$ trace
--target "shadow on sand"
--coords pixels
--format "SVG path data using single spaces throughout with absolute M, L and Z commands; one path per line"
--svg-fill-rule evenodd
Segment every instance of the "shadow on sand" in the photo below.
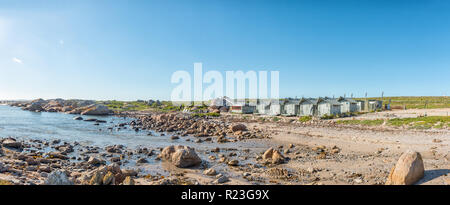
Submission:
M 418 185 L 423 184 L 434 179 L 444 175 L 446 175 L 450 173 L 450 169 L 438 169 L 434 170 L 426 170 L 424 173 L 424 177 L 416 183 Z

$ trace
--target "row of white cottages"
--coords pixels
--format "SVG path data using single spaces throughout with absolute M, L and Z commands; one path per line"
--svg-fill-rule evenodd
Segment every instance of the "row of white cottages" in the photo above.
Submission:
M 246 103 L 234 103 L 231 106 L 231 112 L 249 114 L 258 114 L 275 116 L 279 115 L 292 116 L 315 116 L 336 115 L 344 113 L 360 112 L 369 109 L 368 111 L 376 110 L 382 108 L 382 101 L 368 101 L 368 105 L 366 109 L 365 105 L 365 101 L 359 101 L 348 98 L 344 98 L 305 98 L 299 99 L 277 100 L 260 100 L 254 105 L 250 105 Z

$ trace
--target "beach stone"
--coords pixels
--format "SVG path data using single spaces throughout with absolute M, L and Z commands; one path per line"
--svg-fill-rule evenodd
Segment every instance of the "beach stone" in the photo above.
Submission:
M 48 166 L 39 166 L 38 170 L 42 171 L 40 172 L 45 172 L 50 173 L 51 172 L 51 168 Z
M 76 117 L 74 117 L 73 120 L 82 120 L 84 119 L 80 116 Z
M 121 161 L 120 157 L 113 157 L 109 160 L 112 162 L 120 162 Z
M 4 139 L 2 143 L 2 144 L 4 147 L 15 148 L 19 149 L 22 148 L 22 143 L 20 142 L 15 141 L 17 140 L 10 138 L 6 138 L 8 139 Z
M 104 172 L 99 171 L 95 171 L 89 182 L 90 185 L 102 185 L 103 181 L 104 174 L 102 173 Z
M 424 166 L 422 158 L 420 154 L 416 151 L 408 150 L 401 155 L 396 165 L 392 168 L 387 180 L 386 185 L 411 185 L 415 183 L 419 180 L 424 177 Z
M 239 161 L 235 159 L 230 161 L 227 163 L 227 164 L 231 166 L 237 166 L 239 163 Z
M 8 169 L 5 167 L 3 162 L 0 162 L 0 173 L 4 172 Z
M 272 148 L 270 148 L 262 155 L 263 160 L 272 160 L 270 161 L 274 164 L 278 164 L 283 163 L 285 159 L 284 157 L 279 151 Z
M 113 185 L 115 182 L 115 178 L 113 173 L 109 171 L 103 178 L 103 182 L 102 180 L 103 185 L 111 185 L 109 184 Z
M 233 125 L 232 124 L 231 129 L 233 132 L 242 131 L 247 131 L 247 127 L 245 125 L 241 124 L 235 124 L 237 125 Z
M 110 165 L 106 166 L 106 170 L 113 173 L 114 174 L 122 173 L 121 168 L 120 170 L 120 165 L 119 165 L 116 163 L 111 163 L 113 164 L 108 164 Z
M 229 181 L 229 178 L 225 176 L 221 176 L 215 180 L 214 183 L 219 184 L 221 184 Z
M 69 159 L 68 157 L 63 154 L 59 152 L 50 152 L 46 154 L 51 158 L 62 159 L 64 160 Z
M 121 151 L 122 147 L 119 145 L 116 145 L 112 146 L 108 146 L 105 148 L 107 152 L 114 153 L 122 153 L 122 149 Z
M 215 169 L 211 168 L 207 169 L 203 172 L 204 175 L 211 176 L 215 176 L 217 173 Z
M 28 165 L 38 165 L 41 163 L 39 161 L 31 158 L 29 159 L 27 159 L 26 162 Z
M 54 170 L 56 171 L 51 172 L 48 176 L 44 183 L 44 184 L 49 185 L 71 185 L 75 184 L 69 179 L 64 171 L 58 170 Z
M 137 163 L 147 163 L 148 162 L 145 158 L 141 158 L 137 160 Z
M 92 156 L 88 159 L 88 164 L 94 165 L 105 164 L 105 161 L 103 160 L 98 159 Z
M 135 181 L 129 176 L 127 176 L 122 183 L 124 185 L 135 185 Z
M 135 170 L 131 169 L 124 169 L 126 170 L 122 170 L 123 175 L 126 176 L 137 176 L 138 174 L 139 173 Z
M 193 148 L 186 146 L 182 146 L 180 145 L 176 146 L 172 145 L 172 146 L 165 147 L 162 151 L 160 155 L 160 158 L 169 161 L 174 165 L 177 167 L 181 168 L 185 168 L 194 166 L 199 165 L 202 161 Z

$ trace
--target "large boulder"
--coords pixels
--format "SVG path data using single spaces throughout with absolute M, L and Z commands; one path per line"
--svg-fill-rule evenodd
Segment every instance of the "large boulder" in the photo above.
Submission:
M 74 182 L 70 180 L 64 172 L 60 170 L 57 170 L 52 172 L 47 176 L 49 177 L 45 180 L 44 184 L 49 185 L 73 185 L 74 183 Z
M 116 184 L 116 185 L 120 184 L 124 180 L 126 176 L 119 167 L 121 166 L 115 163 L 113 163 L 106 166 L 101 166 L 96 169 L 92 170 L 93 171 L 83 173 L 79 178 L 82 184 L 87 185 L 111 185 Z
M 93 165 L 99 165 L 106 164 L 105 160 L 99 159 L 92 156 L 88 159 L 87 163 Z
M 129 176 L 127 176 L 124 180 L 122 184 L 125 185 L 135 185 L 135 181 Z
M 180 146 L 182 145 L 175 146 L 171 146 L 165 147 L 162 151 L 160 155 L 161 158 L 170 162 L 177 167 L 183 168 L 195 166 L 200 164 L 202 161 L 198 155 L 196 153 L 193 148 L 186 146 Z
M 85 110 L 81 112 L 81 115 L 107 115 L 112 113 L 112 111 L 107 107 L 103 105 L 93 105 L 86 107 L 86 109 L 83 109 Z
M 415 183 L 419 180 L 424 177 L 424 166 L 422 158 L 420 153 L 410 150 L 408 150 L 402 154 L 395 166 L 391 170 L 386 185 L 411 185 Z

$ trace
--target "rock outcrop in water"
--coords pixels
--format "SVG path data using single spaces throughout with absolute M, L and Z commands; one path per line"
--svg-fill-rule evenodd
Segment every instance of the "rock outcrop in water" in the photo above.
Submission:
M 94 101 L 90 100 L 71 100 L 55 99 L 49 100 L 37 99 L 27 103 L 14 103 L 10 106 L 22 107 L 22 109 L 35 112 L 62 112 L 71 114 L 94 115 L 106 115 L 113 114 L 113 111 L 109 109 L 106 106 L 98 104 Z
M 30 101 L 32 102 L 24 108 L 24 110 L 35 111 L 39 112 L 44 110 L 43 107 L 47 102 L 45 100 L 41 99 L 37 99 L 37 100 Z

